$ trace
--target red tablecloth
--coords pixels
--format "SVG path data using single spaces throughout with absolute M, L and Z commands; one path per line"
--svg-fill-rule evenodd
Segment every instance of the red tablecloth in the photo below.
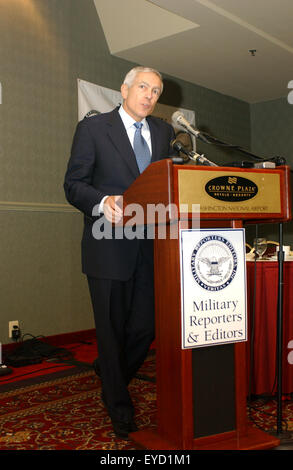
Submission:
M 253 320 L 253 301 L 255 270 L 255 262 L 247 262 L 247 287 L 249 340 L 247 344 L 248 372 L 251 376 L 251 389 L 251 393 L 256 395 L 265 394 L 271 394 L 276 391 L 276 358 L 278 283 L 278 263 L 271 261 L 261 261 L 256 263 L 256 295 L 254 321 Z M 283 291 L 283 394 L 293 393 L 293 262 L 284 262 L 283 275 L 284 286 Z M 251 338 L 253 338 L 253 360 L 250 361 Z

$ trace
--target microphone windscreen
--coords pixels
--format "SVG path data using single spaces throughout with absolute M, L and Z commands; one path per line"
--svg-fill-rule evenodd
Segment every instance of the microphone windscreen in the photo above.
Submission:
M 184 116 L 182 112 L 178 111 L 177 111 L 173 113 L 172 118 L 172 122 L 177 125 L 181 123 L 178 122 L 179 119 L 183 117 L 184 119 Z

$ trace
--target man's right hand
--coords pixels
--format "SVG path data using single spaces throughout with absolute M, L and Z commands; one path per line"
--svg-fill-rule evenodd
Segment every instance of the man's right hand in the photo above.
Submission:
M 115 196 L 109 196 L 105 199 L 103 211 L 106 218 L 109 222 L 117 224 L 121 221 L 123 214 L 123 196 L 119 195 Z

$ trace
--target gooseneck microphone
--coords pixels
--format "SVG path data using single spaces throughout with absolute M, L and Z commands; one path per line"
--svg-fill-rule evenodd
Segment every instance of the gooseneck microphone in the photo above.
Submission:
M 192 127 L 192 126 L 187 120 L 182 112 L 178 111 L 177 111 L 173 113 L 172 117 L 172 121 L 174 125 L 180 125 L 185 128 L 185 129 L 196 137 L 199 137 L 200 133 L 201 132 L 197 130 Z
M 179 140 L 174 139 L 171 143 L 172 148 L 178 152 L 181 152 L 188 156 L 190 159 L 194 161 L 198 164 L 208 166 L 219 166 L 209 160 L 203 155 L 198 154 L 198 153 L 193 151 L 189 151 Z
M 252 158 L 258 162 L 256 163 L 243 161 L 234 163 L 229 166 L 233 166 L 247 168 L 255 167 L 256 168 L 274 168 L 277 166 L 286 165 L 286 161 L 285 158 L 278 156 L 268 158 L 264 158 L 254 154 L 248 150 L 244 149 L 237 145 L 230 144 L 222 141 L 210 135 L 205 132 L 194 128 L 190 122 L 185 118 L 184 114 L 180 111 L 175 111 L 172 116 L 172 121 L 175 126 L 180 126 L 184 128 L 189 133 L 207 144 L 214 145 L 224 148 L 227 150 L 232 150 L 237 151 L 243 154 Z M 201 159 L 206 157 L 201 156 L 200 155 Z M 211 164 L 214 166 L 218 166 L 219 165 Z M 200 158 L 197 160 L 201 162 Z

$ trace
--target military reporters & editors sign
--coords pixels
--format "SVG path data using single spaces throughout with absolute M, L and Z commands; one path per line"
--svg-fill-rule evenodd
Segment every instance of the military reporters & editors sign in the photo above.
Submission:
M 245 245 L 244 229 L 223 229 L 219 230 L 213 229 L 202 230 L 198 229 L 182 229 L 180 233 L 181 301 L 182 349 L 229 343 L 233 343 L 247 340 L 246 284 Z

